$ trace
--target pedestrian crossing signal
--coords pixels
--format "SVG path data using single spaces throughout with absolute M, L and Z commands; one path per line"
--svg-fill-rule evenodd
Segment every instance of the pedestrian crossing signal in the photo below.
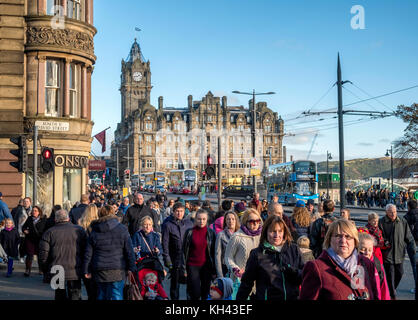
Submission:
M 41 160 L 40 167 L 42 172 L 44 173 L 48 173 L 54 170 L 54 149 L 52 148 L 47 147 L 43 147 L 41 153 Z
M 11 154 L 17 157 L 17 161 L 15 161 L 9 162 L 11 166 L 15 168 L 20 172 L 26 172 L 27 170 L 27 163 L 28 161 L 26 138 L 25 136 L 20 136 L 18 137 L 14 137 L 10 138 L 10 141 L 14 144 L 18 146 L 18 149 L 14 149 L 9 151 Z

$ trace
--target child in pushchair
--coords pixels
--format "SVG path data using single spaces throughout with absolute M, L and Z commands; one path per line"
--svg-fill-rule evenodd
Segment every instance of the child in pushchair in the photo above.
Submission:
M 152 256 L 148 256 L 143 258 L 139 258 L 137 261 L 138 277 L 140 289 L 140 293 L 144 300 L 168 300 L 168 297 L 162 285 L 162 281 L 164 280 L 164 269 L 161 263 L 157 257 Z

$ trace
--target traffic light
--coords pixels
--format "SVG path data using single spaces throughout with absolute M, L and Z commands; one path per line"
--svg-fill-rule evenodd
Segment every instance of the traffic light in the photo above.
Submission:
M 205 180 L 206 176 L 206 172 L 204 171 L 202 171 L 202 180 Z
M 124 171 L 124 179 L 126 180 L 130 180 L 130 171 L 131 170 L 127 169 L 125 170 Z
M 207 158 L 207 165 L 205 169 L 206 176 L 208 180 L 209 180 L 216 175 L 216 168 L 212 158 L 209 154 Z
M 10 138 L 10 141 L 18 146 L 18 149 L 14 149 L 9 151 L 11 154 L 17 157 L 17 161 L 10 162 L 10 165 L 15 168 L 18 169 L 18 172 L 26 172 L 27 170 L 27 163 L 28 163 L 27 159 L 28 157 L 27 152 L 26 137 L 24 136 L 20 136 L 18 137 L 14 137 Z
M 40 164 L 41 172 L 44 173 L 48 173 L 54 170 L 54 149 L 52 148 L 47 147 L 43 147 L 41 151 L 41 159 Z

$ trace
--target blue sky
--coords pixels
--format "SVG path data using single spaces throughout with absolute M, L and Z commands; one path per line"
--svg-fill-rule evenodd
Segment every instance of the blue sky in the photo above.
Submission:
M 314 137 L 318 133 L 312 151 L 311 159 L 318 161 L 326 160 L 326 150 L 332 153 L 333 159 L 338 160 L 338 139 L 337 120 L 330 114 L 320 116 L 296 118 L 305 110 L 318 111 L 337 108 L 337 88 L 331 87 L 336 81 L 337 53 L 341 56 L 343 80 L 351 80 L 353 84 L 344 84 L 343 103 L 348 104 L 375 96 L 418 85 L 418 18 L 418 0 L 391 1 L 387 0 L 350 1 L 346 0 L 242 0 L 188 1 L 156 0 L 151 1 L 123 0 L 116 2 L 103 0 L 94 2 L 94 24 L 98 31 L 94 41 L 97 59 L 93 75 L 92 98 L 93 135 L 110 126 L 111 130 L 107 131 L 107 156 L 110 152 L 110 142 L 120 118 L 120 82 L 121 60 L 127 57 L 133 41 L 137 36 L 144 56 L 151 63 L 152 81 L 151 103 L 157 107 L 158 96 L 164 96 L 164 107 L 186 107 L 188 94 L 193 95 L 194 100 L 199 100 L 210 90 L 217 96 L 227 95 L 229 105 L 248 105 L 249 96 L 231 94 L 232 90 L 265 92 L 274 90 L 276 94 L 256 101 L 264 101 L 285 120 L 285 132 L 295 135 L 284 138 L 288 153 L 297 158 L 306 158 Z M 347 115 L 344 120 L 345 159 L 382 157 L 392 141 L 401 136 L 406 124 L 393 117 L 371 121 L 363 117 Z M 418 101 L 418 87 L 407 91 L 359 104 L 349 106 L 345 109 L 390 111 L 402 104 L 409 105 Z M 362 5 L 365 11 L 365 29 L 354 30 L 350 27 L 353 16 L 350 12 L 353 5 Z M 95 139 L 91 148 L 96 155 L 102 155 L 100 146 Z M 135 27 L 143 29 L 138 36 Z M 326 96 L 317 103 L 327 91 Z

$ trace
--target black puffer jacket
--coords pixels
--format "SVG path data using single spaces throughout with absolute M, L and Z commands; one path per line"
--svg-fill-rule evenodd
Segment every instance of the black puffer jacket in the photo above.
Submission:
M 44 268 L 43 272 L 50 272 L 52 266 L 57 265 L 63 266 L 65 273 L 65 280 L 76 280 L 82 278 L 82 263 L 87 240 L 87 235 L 83 228 L 68 221 L 69 222 L 61 222 L 50 228 L 43 235 L 39 247 L 39 259 Z
M 4 228 L 0 233 L 0 243 L 6 253 L 9 257 L 16 258 L 18 257 L 18 246 L 20 242 L 20 237 L 18 232 L 16 228 L 11 229 L 13 230 L 8 231 Z
M 302 271 L 304 266 L 301 254 L 296 244 L 286 242 L 283 246 L 280 252 L 274 250 L 265 245 L 261 244 L 257 248 L 252 250 L 248 259 L 237 295 L 235 300 L 246 300 L 252 289 L 255 281 L 256 285 L 256 292 L 255 296 L 256 300 L 297 300 L 299 293 L 299 286 L 302 281 Z
M 418 216 L 418 208 L 414 208 L 416 209 L 412 209 L 407 212 L 404 217 L 408 223 L 409 226 L 412 234 L 416 242 L 417 240 L 418 242 L 418 231 L 415 226 L 417 224 Z
M 136 272 L 135 258 L 131 238 L 126 227 L 118 222 L 117 216 L 110 215 L 101 218 L 91 223 L 92 231 L 88 239 L 84 257 L 83 270 L 84 274 L 97 271 L 114 270 L 129 270 L 133 272 Z

